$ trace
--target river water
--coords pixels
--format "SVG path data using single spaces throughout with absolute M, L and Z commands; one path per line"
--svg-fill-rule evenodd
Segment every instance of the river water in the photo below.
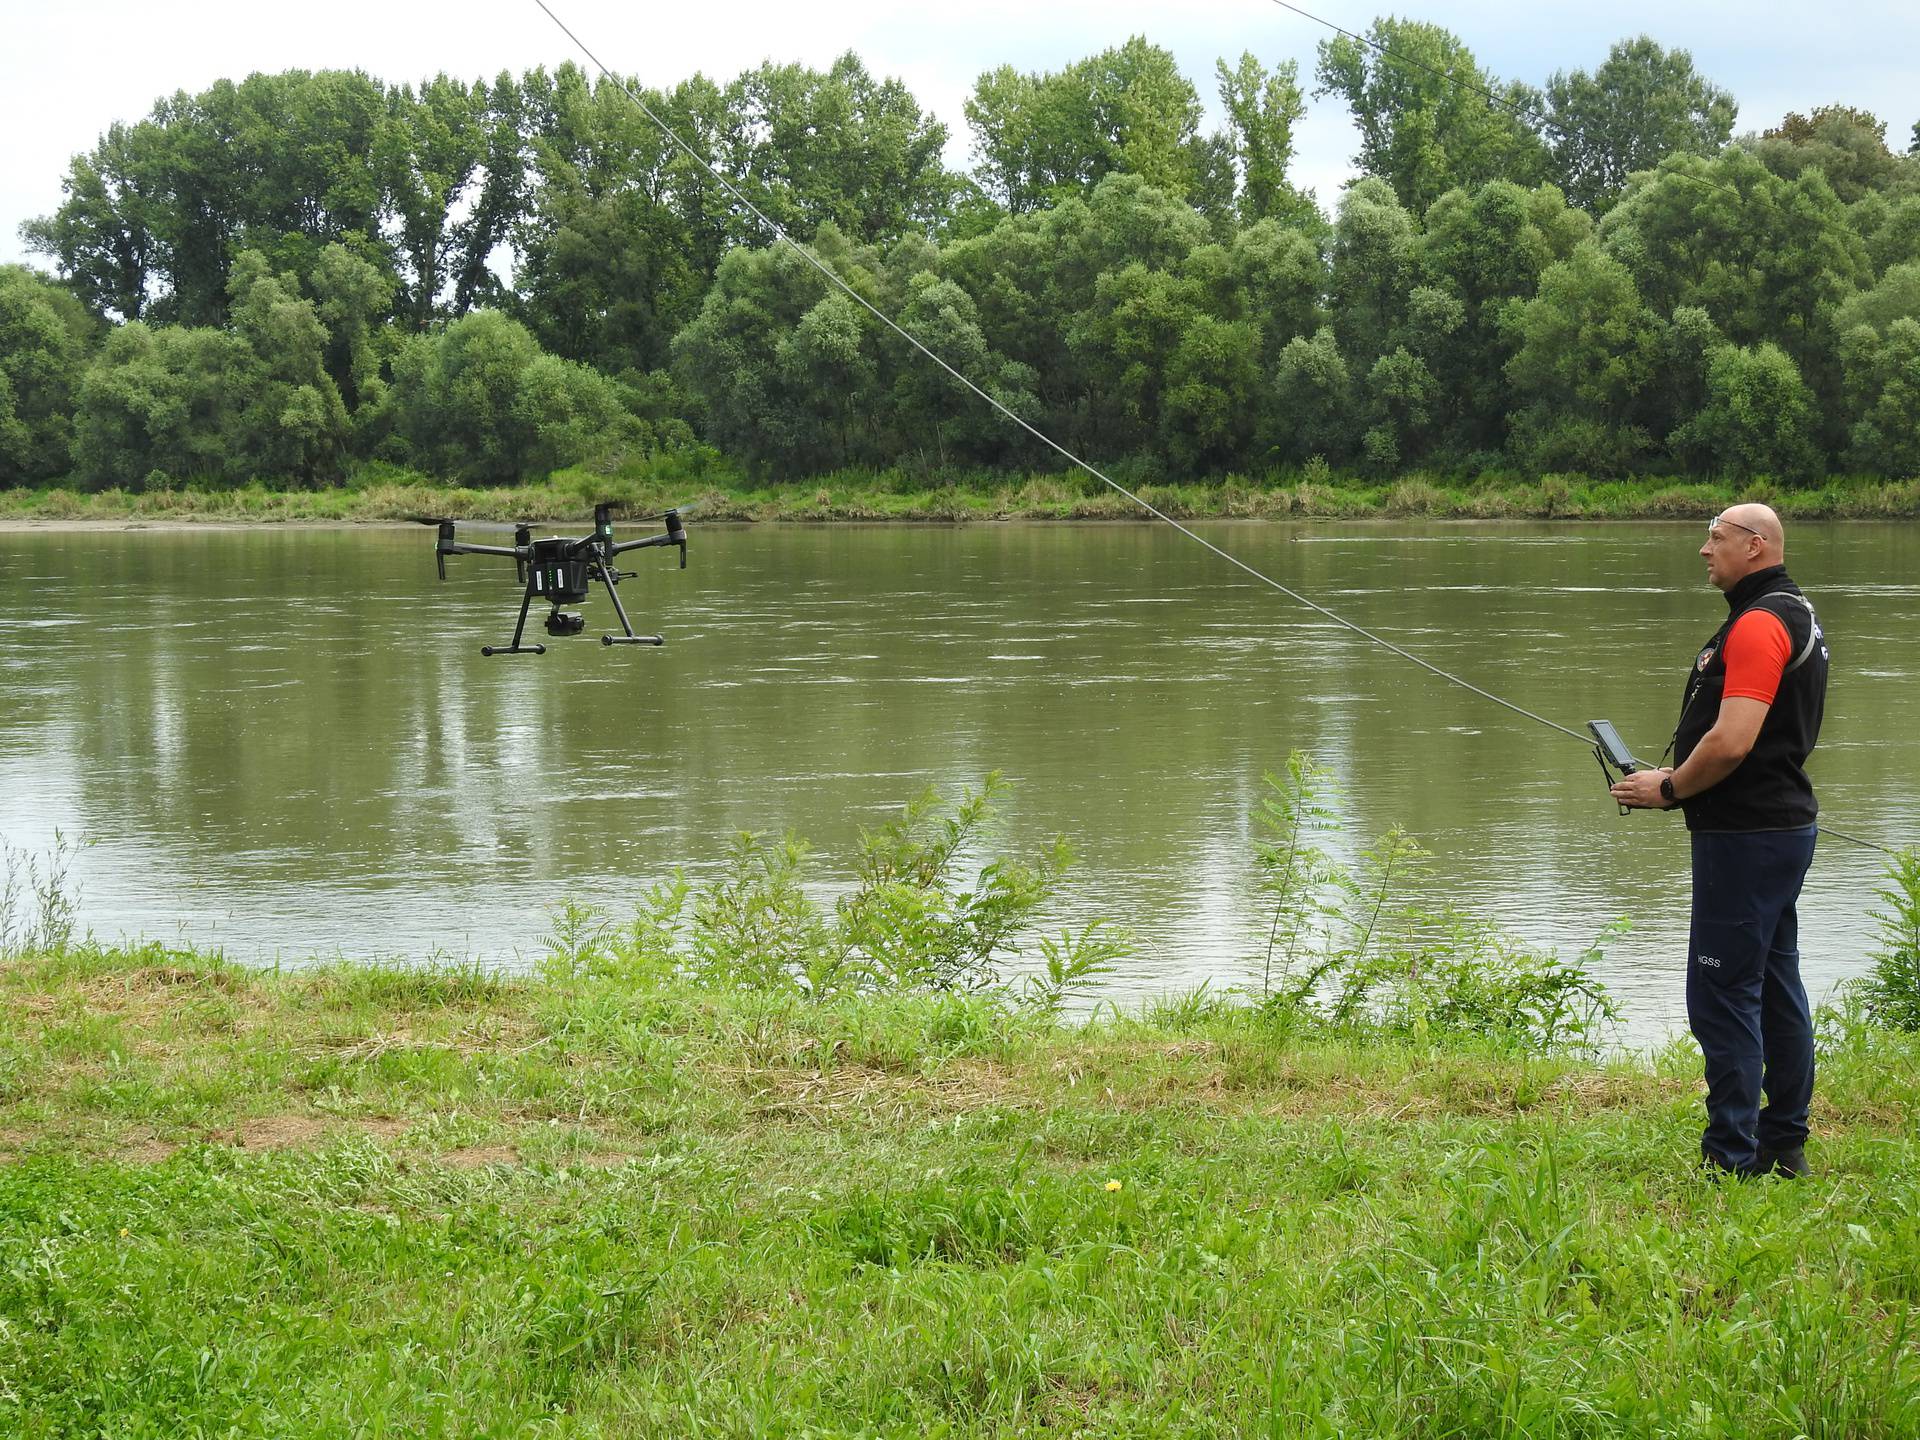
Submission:
M 1344 854 L 1397 820 L 1432 850 L 1428 885 L 1530 941 L 1576 953 L 1611 919 L 1632 920 L 1598 967 L 1644 1040 L 1681 1025 L 1687 846 L 1676 817 L 1616 813 L 1591 754 L 1568 739 L 1441 681 L 1254 582 L 1163 525 L 1005 524 L 968 526 L 696 526 L 686 572 L 649 550 L 621 591 L 639 629 L 666 633 L 665 649 L 601 647 L 610 609 L 596 588 L 586 634 L 533 656 L 481 658 L 480 644 L 507 640 L 519 593 L 502 561 L 457 559 L 445 586 L 434 581 L 431 532 L 417 529 L 19 529 L 0 534 L 0 839 L 44 851 L 56 830 L 85 843 L 74 863 L 85 921 L 100 935 L 192 941 L 252 962 L 435 954 L 513 965 L 539 954 L 552 906 L 569 897 L 626 915 L 640 890 L 675 867 L 710 872 L 734 830 L 801 831 L 815 846 L 822 895 L 848 879 L 856 837 L 929 783 L 953 794 L 998 768 L 1011 780 L 999 843 L 1016 851 L 1064 833 L 1082 856 L 1055 919 L 1112 918 L 1134 930 L 1137 952 L 1105 992 L 1120 1002 L 1253 976 L 1266 940 L 1249 821 L 1266 772 L 1302 749 L 1339 776 Z M 1725 613 L 1695 554 L 1701 524 L 1220 523 L 1198 527 L 1233 554 L 1433 662 L 1573 729 L 1604 715 L 1649 759 L 1669 735 L 1686 664 Z M 1888 844 L 1920 838 L 1919 530 L 1899 524 L 1796 525 L 1789 566 L 1818 603 L 1835 655 L 1827 723 L 1814 771 L 1830 825 Z M 1817 995 L 1866 968 L 1883 857 L 1824 837 L 1802 908 L 1804 967 Z

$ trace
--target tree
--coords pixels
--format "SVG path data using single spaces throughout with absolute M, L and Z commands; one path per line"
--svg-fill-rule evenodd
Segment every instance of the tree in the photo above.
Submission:
M 1522 117 L 1535 109 L 1537 98 L 1525 85 L 1503 84 L 1482 70 L 1460 39 L 1439 26 L 1390 18 L 1376 19 L 1364 40 L 1344 35 L 1320 45 L 1316 95 L 1338 94 L 1345 100 L 1363 139 L 1356 166 L 1387 181 L 1402 204 L 1418 216 L 1446 190 L 1502 177 L 1526 185 L 1540 179 L 1546 163 L 1544 148 Z
M 1604 474 L 1620 473 L 1649 447 L 1649 435 L 1635 420 L 1639 398 L 1653 382 L 1660 360 L 1658 318 L 1642 303 L 1627 267 L 1590 242 L 1543 273 L 1536 296 L 1512 308 L 1508 324 L 1517 346 L 1505 369 L 1525 407 L 1515 421 L 1515 441 L 1523 456 L 1540 469 L 1574 469 Z
M 1900 169 L 1900 160 L 1885 144 L 1886 123 L 1868 112 L 1844 105 L 1831 105 L 1816 109 L 1809 115 L 1791 113 L 1751 144 L 1755 154 L 1770 170 L 1786 179 L 1796 179 L 1810 169 L 1819 169 L 1843 203 L 1853 204 L 1873 192 L 1887 189 Z
M 75 473 L 89 487 L 161 488 L 179 481 L 229 484 L 246 478 L 235 463 L 236 412 L 250 399 L 238 381 L 249 375 L 249 357 L 245 343 L 232 334 L 211 327 L 153 326 L 134 320 L 114 331 L 82 381 L 75 416 Z
M 1920 262 L 1893 266 L 1874 287 L 1843 303 L 1834 318 L 1843 373 L 1849 461 L 1860 469 L 1887 476 L 1920 476 Z
M 1264 370 L 1276 362 L 1283 347 L 1294 338 L 1312 333 L 1321 322 L 1323 301 L 1328 282 L 1327 266 L 1318 245 L 1306 235 L 1266 218 L 1236 231 L 1223 253 L 1222 280 L 1226 291 L 1212 309 L 1219 315 L 1252 323 L 1260 339 L 1260 360 Z
M 459 207 L 473 188 L 487 158 L 492 137 L 487 114 L 488 92 L 484 84 L 470 85 L 441 73 L 418 86 L 389 86 L 373 144 L 373 163 L 394 215 L 402 264 L 398 295 L 399 313 L 410 329 L 425 330 L 440 313 L 441 300 L 455 276 L 465 269 L 456 238 Z
M 1498 450 L 1505 440 L 1506 421 L 1516 404 L 1506 367 L 1515 342 L 1505 322 L 1511 307 L 1534 296 L 1544 270 L 1571 254 L 1592 228 L 1584 212 L 1570 208 L 1556 186 L 1543 186 L 1530 191 L 1507 181 L 1493 181 L 1471 193 L 1455 190 L 1440 197 L 1429 210 L 1419 247 L 1419 270 L 1430 286 L 1454 298 L 1461 310 L 1458 324 L 1423 341 L 1408 341 L 1427 361 L 1442 389 L 1443 445 L 1462 457 Z
M 1183 199 L 1192 189 L 1201 158 L 1195 137 L 1202 109 L 1194 86 L 1182 75 L 1172 54 L 1136 35 L 1122 46 L 1075 63 L 1060 73 L 1021 74 L 1008 65 L 981 76 L 963 109 L 974 136 L 975 179 L 984 191 L 1014 215 L 1032 212 L 1067 194 L 1088 192 L 1110 173 L 1130 174 Z
M 1379 471 L 1390 471 L 1399 465 L 1417 463 L 1430 439 L 1429 428 L 1438 387 L 1426 363 L 1404 346 L 1378 358 L 1367 374 L 1365 384 L 1367 428 L 1361 441 L 1367 460 Z
M 338 477 L 349 421 L 337 386 L 324 365 L 329 336 L 311 301 L 301 297 L 297 280 L 290 274 L 274 275 L 264 255 L 244 251 L 235 261 L 229 285 L 232 334 L 244 344 L 244 351 L 236 351 L 238 390 L 245 398 L 232 414 L 230 469 L 252 475 L 296 480 L 308 484 Z
M 939 255 L 938 273 L 954 281 L 973 301 L 987 345 L 1034 376 L 1033 395 L 1039 407 L 1038 425 L 1064 444 L 1075 445 L 1087 430 L 1079 406 L 1086 384 L 1079 359 L 1069 345 L 1066 331 L 1073 315 L 1090 302 L 1093 279 L 1089 266 L 1078 259 L 1086 244 L 1085 233 L 1093 223 L 1087 203 L 1077 196 L 1048 211 L 1006 217 L 983 234 L 946 245 Z
M 438 474 L 466 482 L 509 483 L 541 477 L 560 466 L 580 460 L 595 444 L 621 432 L 623 417 L 614 386 L 589 368 L 544 354 L 525 327 L 502 313 L 481 309 L 455 320 L 438 334 L 410 337 L 393 361 L 394 380 L 387 399 L 391 425 L 413 460 Z
M 383 353 L 380 327 L 389 313 L 395 283 L 384 270 L 345 245 L 336 243 L 323 247 L 307 280 L 316 315 L 326 332 L 324 367 L 349 411 L 358 410 L 364 402 L 377 401 L 383 384 L 379 371 Z
M 1889 321 L 1883 334 L 1864 323 L 1843 331 L 1840 343 L 1849 415 L 1849 462 L 1863 471 L 1889 477 L 1920 478 L 1920 320 L 1904 315 Z
M 1295 337 L 1283 349 L 1274 371 L 1267 425 L 1262 438 L 1281 458 L 1298 462 L 1314 457 L 1343 458 L 1350 450 L 1357 432 L 1351 375 L 1332 328 L 1323 326 L 1311 338 Z
M 1408 294 L 1419 276 L 1419 238 L 1415 222 L 1385 180 L 1368 176 L 1354 183 L 1342 199 L 1334 229 L 1330 282 L 1332 319 L 1344 352 L 1362 374 L 1389 346 L 1389 339 L 1404 319 Z
M 1669 157 L 1656 171 L 1637 180 L 1599 226 L 1603 246 L 1630 269 L 1641 295 L 1656 312 L 1666 314 L 1684 305 L 1703 308 L 1734 345 L 1780 344 L 1800 365 L 1818 370 L 1827 363 L 1832 311 L 1871 273 L 1863 243 L 1847 223 L 1847 213 L 1821 174 L 1812 170 L 1789 182 L 1769 172 L 1752 154 L 1735 147 L 1712 161 L 1690 156 Z
M 379 87 L 360 71 L 293 72 L 219 81 L 197 96 L 181 91 L 156 103 L 148 119 L 134 126 L 114 126 L 89 155 L 74 158 L 63 206 L 28 230 L 33 245 L 54 258 L 88 301 L 119 316 L 218 325 L 226 318 L 228 272 L 239 249 L 259 249 L 279 268 L 302 274 L 322 246 L 357 236 L 378 250 L 382 198 L 368 161 L 382 105 Z
M 71 462 L 71 411 L 87 354 L 95 339 L 95 326 L 72 295 L 24 266 L 0 266 L 0 487 L 47 481 L 66 474 Z
M 1257 400 L 1260 383 L 1258 330 L 1248 322 L 1222 320 L 1203 313 L 1187 327 L 1167 360 L 1159 440 L 1162 450 L 1179 476 L 1217 473 L 1246 463 L 1257 418 Z
M 346 244 L 394 281 L 403 311 L 417 329 L 445 308 L 455 315 L 494 294 L 498 282 L 487 262 L 508 234 L 522 200 L 521 92 L 510 76 L 470 85 L 441 75 L 419 86 L 384 87 L 361 71 L 291 71 L 218 81 L 200 94 L 177 93 L 156 103 L 148 119 L 135 126 L 114 126 L 91 153 L 72 162 L 66 201 L 55 214 L 30 226 L 31 244 L 54 258 L 92 304 L 123 317 L 218 325 L 226 320 L 229 270 L 242 249 L 262 253 L 276 273 L 291 273 L 305 284 L 326 245 Z
M 150 487 L 181 482 L 238 484 L 254 478 L 312 483 L 337 477 L 349 422 L 337 388 L 325 367 L 328 332 L 292 274 L 274 274 L 264 255 L 242 251 L 231 268 L 230 329 L 129 323 L 113 333 L 80 385 L 75 421 L 75 470 L 88 485 Z
M 1725 345 L 1709 356 L 1706 406 L 1674 434 L 1674 443 L 1710 473 L 1747 478 L 1769 475 L 1797 481 L 1816 473 L 1820 464 L 1814 398 L 1788 355 L 1776 345 L 1765 343 L 1753 347 Z
M 1713 155 L 1727 143 L 1738 112 L 1734 98 L 1696 73 L 1688 51 L 1667 51 L 1644 35 L 1616 43 L 1597 72 L 1556 72 L 1546 84 L 1543 128 L 1556 180 L 1576 204 L 1593 211 L 1607 210 L 1623 190 L 1630 173 L 1649 169 L 1673 152 Z
M 804 259 L 783 246 L 763 250 L 735 249 L 724 258 L 699 313 L 673 341 L 674 374 L 699 409 L 704 436 L 757 473 L 817 466 L 830 446 L 813 396 L 799 386 L 799 362 L 813 357 L 796 350 L 791 337 L 803 319 L 826 299 L 826 283 Z M 818 355 L 830 335 L 835 313 L 830 308 L 817 319 L 810 348 Z
M 893 378 L 892 393 L 901 431 L 908 445 L 925 437 L 932 441 L 935 459 L 943 467 L 955 459 L 990 464 L 1024 452 L 1024 437 L 1003 417 L 943 371 L 917 354 L 905 357 Z M 911 296 L 900 317 L 901 323 L 951 365 L 1020 417 L 1033 421 L 1037 410 L 1032 372 L 992 351 L 980 326 L 974 300 L 954 282 L 925 269 L 910 277 Z
M 608 79 L 593 85 L 577 67 L 565 65 L 551 79 L 536 71 L 525 83 L 533 177 L 529 202 L 513 236 L 518 256 L 513 310 L 549 352 L 610 371 L 654 369 L 666 362 L 673 337 L 697 312 L 727 238 L 726 220 L 703 210 L 712 181 L 687 177 L 685 157 L 633 103 L 622 86 Z M 647 104 L 695 144 L 709 143 L 721 106 L 720 92 L 704 82 L 689 82 L 670 95 L 642 91 Z
M 922 109 L 902 81 L 872 77 L 856 54 L 848 51 L 823 73 L 802 66 L 765 64 L 740 76 L 724 93 L 728 119 L 722 167 L 784 229 L 804 240 L 830 222 L 857 244 L 887 243 L 909 233 L 931 233 L 943 224 L 955 189 L 941 161 L 947 138 L 947 127 Z
M 1216 63 L 1219 96 L 1227 116 L 1230 150 L 1239 167 L 1240 182 L 1237 211 L 1245 225 L 1273 218 L 1289 224 L 1323 224 L 1311 193 L 1300 193 L 1286 177 L 1295 152 L 1294 130 L 1306 112 L 1305 98 L 1298 83 L 1297 63 L 1287 59 L 1270 72 L 1248 51 L 1230 68 L 1224 58 Z
M 78 296 L 95 312 L 130 321 L 142 318 L 164 266 L 150 200 L 143 184 L 144 154 L 151 140 L 148 131 L 115 123 L 89 153 L 73 157 L 63 188 L 67 197 L 53 215 L 25 222 L 20 230 L 28 250 L 52 259 Z
M 1185 336 L 1205 318 L 1196 287 L 1176 273 L 1136 262 L 1099 274 L 1092 303 L 1073 319 L 1068 337 L 1088 379 L 1088 408 L 1098 419 L 1099 449 L 1108 457 L 1138 452 L 1148 447 L 1160 429 L 1168 363 Z

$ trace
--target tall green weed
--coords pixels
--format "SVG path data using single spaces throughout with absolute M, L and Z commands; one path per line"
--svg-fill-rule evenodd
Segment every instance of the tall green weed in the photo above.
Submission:
M 72 944 L 78 924 L 79 890 L 71 872 L 76 846 L 57 830 L 51 850 L 38 856 L 0 841 L 0 960 L 31 954 L 58 953 Z
M 1920 850 L 1909 848 L 1894 853 L 1885 884 L 1878 892 L 1885 908 L 1871 912 L 1879 925 L 1879 947 L 1873 953 L 1873 973 L 1857 987 L 1868 1019 L 1895 1029 L 1920 1032 Z
M 908 803 L 894 819 L 861 834 L 852 889 L 827 907 L 807 884 L 812 849 L 796 834 L 776 840 L 745 831 L 732 840 L 718 875 L 697 889 L 682 873 L 649 889 L 624 931 L 593 911 L 569 904 L 556 913 L 546 949 L 549 973 L 618 975 L 628 979 L 680 978 L 717 989 L 797 993 L 818 1001 L 859 992 L 994 992 L 1027 1008 L 1052 1014 L 1106 973 L 1128 948 L 1124 932 L 1102 922 L 1052 935 L 1037 935 L 1039 918 L 1074 863 L 1071 847 L 1059 837 L 1027 856 L 997 855 L 976 866 L 968 859 L 987 843 L 1004 783 L 997 773 L 949 805 L 931 788 Z M 1039 968 L 1016 981 L 1011 971 L 1030 946 Z
M 1342 830 L 1331 773 L 1297 750 L 1289 756 L 1284 776 L 1269 772 L 1255 816 L 1255 856 L 1269 917 L 1258 967 L 1257 1002 L 1264 1013 L 1280 1023 L 1343 1030 L 1365 1029 L 1418 1038 L 1441 1034 L 1481 1036 L 1533 1051 L 1593 1048 L 1619 1014 L 1592 969 L 1613 926 L 1573 961 L 1529 945 L 1489 922 L 1423 896 L 1417 883 L 1429 854 L 1409 833 L 1393 825 L 1347 863 L 1332 854 Z

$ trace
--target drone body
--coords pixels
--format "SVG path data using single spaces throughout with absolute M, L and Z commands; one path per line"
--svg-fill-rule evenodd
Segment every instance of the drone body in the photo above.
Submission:
M 516 525 L 513 546 L 490 546 L 457 541 L 455 519 L 440 517 L 420 520 L 437 526 L 436 561 L 440 578 L 445 580 L 447 555 L 489 555 L 513 559 L 524 593 L 511 644 L 504 647 L 482 646 L 481 654 L 545 654 L 544 644 L 522 644 L 530 606 L 539 598 L 551 605 L 543 626 L 551 637 L 581 634 L 585 628 L 585 617 L 564 607 L 582 605 L 596 579 L 605 586 L 618 617 L 622 634 L 603 633 L 602 645 L 664 645 L 663 636 L 636 634 L 617 593 L 618 581 L 635 576 L 614 568 L 614 557 L 631 550 L 668 545 L 679 547 L 681 569 L 687 564 L 687 535 L 677 507 L 647 518 L 665 520 L 665 532 L 639 540 L 615 541 L 611 504 L 596 505 L 593 532 L 587 536 L 533 539 L 529 524 Z

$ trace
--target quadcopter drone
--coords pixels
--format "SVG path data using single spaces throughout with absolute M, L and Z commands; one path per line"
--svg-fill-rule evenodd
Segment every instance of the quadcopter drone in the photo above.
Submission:
M 536 598 L 547 600 L 551 608 L 544 622 L 547 633 L 555 638 L 580 634 L 585 630 L 585 617 L 564 608 L 584 603 L 593 580 L 604 584 L 618 616 L 623 634 L 601 634 L 602 645 L 664 645 L 663 636 L 635 634 L 616 589 L 619 580 L 634 578 L 637 572 L 620 572 L 613 565 L 616 556 L 635 549 L 672 545 L 680 549 L 680 569 L 687 564 L 687 535 L 678 506 L 641 519 L 665 521 L 665 532 L 639 540 L 614 541 L 612 504 L 602 503 L 595 506 L 593 532 L 585 536 L 534 539 L 528 522 L 514 525 L 514 544 L 509 547 L 460 542 L 456 538 L 457 520 L 444 517 L 413 517 L 419 523 L 437 526 L 436 561 L 440 580 L 446 580 L 446 556 L 464 554 L 489 555 L 512 559 L 524 590 L 517 623 L 509 646 L 482 646 L 481 655 L 546 653 L 544 644 L 522 644 L 529 609 Z

